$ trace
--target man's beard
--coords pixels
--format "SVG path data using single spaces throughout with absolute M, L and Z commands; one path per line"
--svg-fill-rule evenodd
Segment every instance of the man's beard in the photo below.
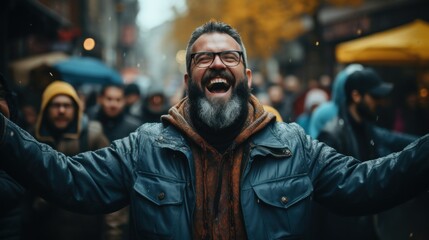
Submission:
M 360 116 L 361 116 L 362 120 L 369 122 L 375 122 L 377 119 L 377 114 L 374 112 L 370 110 L 370 109 L 364 101 L 362 101 L 358 103 L 357 107 L 357 111 Z
M 191 119 L 197 130 L 210 131 L 220 131 L 232 128 L 235 130 L 241 130 L 242 125 L 247 118 L 248 110 L 247 104 L 250 96 L 250 90 L 247 84 L 247 78 L 240 81 L 236 87 L 232 89 L 231 99 L 225 101 L 222 99 L 209 100 L 205 95 L 203 90 L 191 79 L 189 79 L 188 92 L 190 103 L 190 113 Z

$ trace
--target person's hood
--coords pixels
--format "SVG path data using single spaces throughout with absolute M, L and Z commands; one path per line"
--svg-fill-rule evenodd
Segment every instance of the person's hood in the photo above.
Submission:
M 331 98 L 334 103 L 338 106 L 344 105 L 346 97 L 345 90 L 345 81 L 346 83 L 348 77 L 354 72 L 358 70 L 362 70 L 363 66 L 359 64 L 351 64 L 338 73 L 333 83 L 332 90 Z
M 251 136 L 260 130 L 272 121 L 275 121 L 275 115 L 265 110 L 263 106 L 257 99 L 255 96 L 251 95 L 249 99 L 249 113 L 244 125 L 240 133 L 234 138 L 233 144 L 236 146 L 242 143 L 246 140 Z M 168 114 L 161 117 L 162 122 L 166 124 L 170 123 L 179 129 L 198 145 L 204 144 L 206 148 L 213 148 L 207 142 L 207 141 L 200 136 L 193 127 L 190 120 L 189 111 L 189 99 L 190 98 L 186 97 L 177 104 L 170 109 Z
M 309 90 L 306 95 L 304 102 L 304 108 L 306 112 L 310 113 L 314 107 L 319 105 L 329 100 L 329 96 L 328 95 L 324 90 L 316 88 Z
M 60 95 L 66 95 L 71 97 L 74 101 L 77 107 L 76 115 L 75 119 L 72 123 L 72 126 L 67 129 L 69 130 L 62 135 L 66 138 L 77 139 L 81 130 L 81 121 L 77 121 L 82 118 L 82 109 L 81 102 L 76 91 L 73 86 L 66 82 L 62 81 L 54 81 L 46 87 L 43 93 L 40 111 L 37 120 L 36 124 L 35 133 L 36 138 L 42 141 L 53 141 L 53 139 L 47 128 L 47 122 L 45 118 L 45 113 L 46 109 L 50 102 L 55 96 Z

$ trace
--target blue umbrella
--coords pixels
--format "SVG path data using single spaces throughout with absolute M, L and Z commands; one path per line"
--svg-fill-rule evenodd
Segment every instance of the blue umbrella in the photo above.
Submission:
M 120 74 L 114 69 L 108 66 L 100 60 L 92 57 L 72 57 L 65 60 L 57 62 L 52 66 L 61 74 L 62 80 L 63 80 L 75 86 L 78 86 L 87 83 L 100 84 L 115 83 L 119 84 L 123 82 Z

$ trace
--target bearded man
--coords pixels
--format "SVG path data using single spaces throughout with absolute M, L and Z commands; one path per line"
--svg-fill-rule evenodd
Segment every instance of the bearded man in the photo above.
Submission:
M 334 149 L 307 136 L 298 125 L 276 121 L 275 116 L 267 111 L 250 92 L 252 72 L 247 66 L 246 50 L 237 31 L 225 23 L 210 21 L 193 31 L 187 47 L 187 73 L 183 76 L 189 95 L 171 108 L 168 114 L 162 117 L 162 123 L 145 123 L 127 137 L 113 141 L 110 147 L 82 153 L 72 157 L 68 157 L 34 140 L 11 122 L 0 115 L 0 156 L 0 165 L 24 183 L 30 183 L 48 199 L 72 210 L 89 213 L 111 212 L 130 204 L 130 224 L 132 239 L 302 239 L 308 233 L 312 200 L 344 214 L 360 214 L 379 211 L 403 202 L 429 188 L 429 135 L 424 136 L 400 152 L 371 161 L 362 162 L 354 158 L 337 153 Z
M 395 151 L 399 151 L 408 144 L 417 138 L 410 135 L 395 133 L 389 130 L 376 126 L 377 116 L 377 108 L 383 99 L 385 99 L 391 91 L 393 86 L 392 84 L 384 82 L 380 76 L 371 68 L 364 68 L 354 72 L 347 78 L 344 88 L 346 100 L 345 105 L 340 107 L 338 116 L 327 124 L 318 136 L 318 140 L 322 141 L 344 154 L 353 156 L 364 161 L 383 156 Z

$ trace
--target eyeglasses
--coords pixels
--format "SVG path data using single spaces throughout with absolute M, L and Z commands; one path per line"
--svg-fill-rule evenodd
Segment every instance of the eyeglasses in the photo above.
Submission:
M 206 68 L 210 66 L 213 62 L 217 54 L 219 56 L 223 64 L 228 67 L 234 67 L 238 65 L 241 61 L 243 53 L 242 51 L 238 51 L 230 50 L 231 51 L 213 52 L 199 52 L 190 54 L 191 60 L 193 59 L 196 67 L 202 68 Z
M 71 103 L 58 103 L 54 102 L 49 104 L 49 107 L 53 109 L 57 109 L 64 108 L 65 110 L 69 110 L 73 108 L 73 104 Z

